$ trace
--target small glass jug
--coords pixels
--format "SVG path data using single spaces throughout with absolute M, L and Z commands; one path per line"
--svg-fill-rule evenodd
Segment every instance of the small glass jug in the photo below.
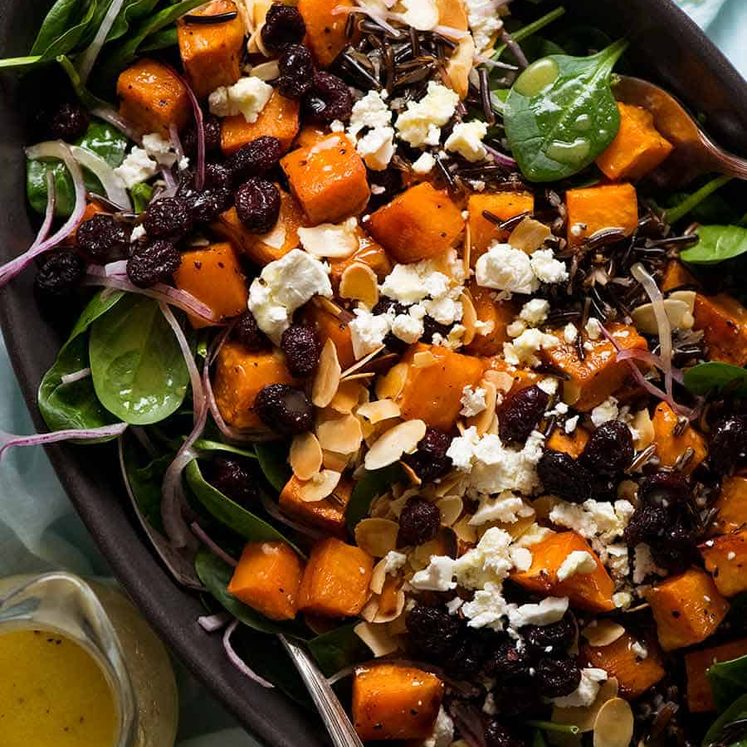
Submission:
M 97 663 L 110 688 L 116 711 L 115 737 L 111 747 L 172 747 L 175 738 L 177 719 L 177 702 L 176 687 L 168 656 L 163 646 L 131 604 L 120 592 L 103 584 L 90 584 L 69 573 L 56 572 L 34 577 L 16 577 L 0 580 L 0 634 L 21 630 L 37 630 L 59 634 L 80 647 Z

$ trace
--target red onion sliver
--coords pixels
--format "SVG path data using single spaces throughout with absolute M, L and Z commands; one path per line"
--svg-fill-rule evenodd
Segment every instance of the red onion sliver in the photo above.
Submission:
M 178 128 L 172 123 L 169 127 L 169 132 L 171 145 L 175 152 L 178 160 L 177 163 L 181 161 L 185 155 L 182 143 L 179 135 Z
M 223 628 L 229 621 L 231 619 L 228 613 L 218 613 L 213 615 L 207 615 L 197 618 L 197 622 L 206 632 L 211 633 L 215 632 Z
M 110 124 L 121 132 L 129 139 L 138 144 L 141 142 L 141 135 L 134 129 L 130 125 L 121 115 L 117 110 L 109 106 L 99 106 L 90 111 L 96 117 Z
M 616 357 L 617 361 L 633 360 L 637 360 L 648 365 L 656 367 L 663 371 L 664 364 L 660 357 L 648 351 L 634 348 L 619 350 Z M 681 384 L 684 383 L 684 375 L 681 369 L 672 366 L 672 375 L 674 380 Z
M 341 15 L 360 14 L 368 16 L 371 20 L 380 25 L 386 31 L 396 37 L 400 37 L 403 33 L 394 28 L 391 24 L 388 23 L 385 16 L 371 8 L 363 7 L 338 6 L 332 9 L 332 15 Z
M 211 553 L 234 569 L 238 564 L 236 560 L 222 549 L 202 528 L 197 522 L 192 522 L 190 528 L 192 532 L 207 548 Z
M 81 147 L 73 145 L 69 148 L 78 163 L 93 173 L 99 180 L 104 188 L 107 198 L 113 203 L 124 211 L 132 211 L 132 205 L 129 195 L 122 181 L 114 172 L 111 166 L 101 157 Z
M 230 662 L 243 674 L 250 679 L 267 689 L 273 689 L 274 685 L 260 676 L 251 669 L 235 651 L 232 646 L 230 640 L 232 636 L 239 624 L 238 620 L 234 620 L 228 627 L 225 632 L 223 638 L 223 643 L 225 650 Z
M 284 515 L 277 505 L 262 490 L 260 493 L 260 499 L 265 510 L 272 518 L 299 533 L 307 536 L 314 540 L 322 539 L 324 535 L 321 531 L 313 529 L 293 521 Z
M 127 264 L 127 260 L 114 261 L 103 266 L 103 276 L 108 277 L 119 275 L 126 275 Z M 94 271 L 95 266 L 91 265 L 88 269 L 89 274 L 100 274 Z
M 197 144 L 197 161 L 195 182 L 195 186 L 198 191 L 203 189 L 205 181 L 206 147 L 205 140 L 204 117 L 198 100 L 188 81 L 175 69 L 171 68 L 172 72 L 181 80 L 187 91 L 194 114 Z
M 494 161 L 499 165 L 510 169 L 514 169 L 518 166 L 516 160 L 509 156 L 486 144 L 485 148 L 489 154 L 493 157 Z
M 115 423 L 117 424 L 90 429 L 69 429 L 40 434 L 20 435 L 11 434 L 0 431 L 0 461 L 7 450 L 17 447 L 36 446 L 74 440 L 95 440 L 120 436 L 127 428 L 127 423 Z

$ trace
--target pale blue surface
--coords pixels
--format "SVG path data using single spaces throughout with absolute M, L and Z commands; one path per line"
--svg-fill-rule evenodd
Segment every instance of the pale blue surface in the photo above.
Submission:
M 12 450 L 4 460 L 0 474 L 0 576 L 21 572 L 27 573 L 53 568 L 66 568 L 83 575 L 103 575 L 108 571 L 55 477 L 43 450 Z M 192 680 L 180 671 L 182 718 L 179 747 L 256 747 L 256 742 L 235 726 L 231 718 Z M 709 24 L 709 34 L 747 76 L 747 47 L 741 38 L 747 27 L 747 0 L 682 0 L 701 24 Z M 29 433 L 32 429 L 30 420 L 11 370 L 4 344 L 0 340 L 0 427 L 8 433 Z

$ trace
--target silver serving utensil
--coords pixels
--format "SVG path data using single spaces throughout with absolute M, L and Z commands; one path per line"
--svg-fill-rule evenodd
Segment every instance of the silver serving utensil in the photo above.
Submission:
M 291 658 L 305 685 L 323 721 L 331 739 L 334 747 L 364 747 L 345 711 L 333 690 L 308 653 L 296 643 L 287 639 L 282 635 L 277 636 Z
M 693 118 L 676 98 L 661 88 L 647 81 L 632 77 L 617 76 L 613 86 L 615 97 L 624 103 L 643 107 L 652 113 L 656 128 L 675 148 L 671 155 L 649 176 L 662 187 L 679 187 L 691 182 L 694 178 L 706 173 L 720 173 L 740 179 L 747 179 L 747 160 L 726 151 L 712 141 L 701 129 Z

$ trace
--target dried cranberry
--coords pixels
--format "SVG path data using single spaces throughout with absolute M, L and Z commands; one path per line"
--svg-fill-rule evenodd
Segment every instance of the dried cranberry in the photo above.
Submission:
M 464 626 L 455 651 L 443 662 L 446 671 L 455 678 L 474 681 L 482 671 L 493 647 L 495 636 L 492 631 L 478 630 Z
M 222 493 L 244 507 L 249 507 L 257 502 L 259 495 L 256 476 L 241 460 L 231 457 L 221 457 L 213 459 L 209 473 L 210 483 Z
M 581 680 L 581 672 L 575 659 L 567 656 L 555 659 L 548 658 L 541 660 L 536 667 L 536 675 L 539 692 L 545 697 L 554 698 L 568 695 L 577 689 Z
M 634 448 L 630 429 L 621 421 L 612 420 L 601 424 L 591 435 L 579 460 L 590 472 L 606 475 L 613 475 L 621 472 L 629 466 L 634 456 Z
M 235 204 L 239 219 L 248 232 L 256 234 L 263 234 L 272 230 L 279 218 L 281 202 L 280 193 L 275 184 L 259 177 L 252 177 L 239 188 L 235 196 Z
M 125 257 L 129 249 L 128 233 L 125 229 L 112 215 L 104 214 L 97 214 L 80 225 L 76 232 L 76 243 L 79 250 L 95 262 L 102 263 Z
M 405 455 L 402 460 L 411 467 L 423 482 L 430 482 L 440 477 L 448 471 L 452 465 L 451 459 L 445 455 L 452 441 L 449 435 L 435 428 L 429 426 L 424 437 L 418 444 L 417 449 L 413 454 Z
M 516 642 L 512 640 L 503 640 L 495 650 L 486 668 L 487 672 L 503 683 L 512 685 L 532 682 L 531 670 L 535 661 L 525 646 L 518 647 Z
M 382 295 L 372 310 L 372 314 L 376 315 L 389 314 L 393 317 L 402 314 L 408 314 L 407 308 L 402 304 Z M 409 344 L 398 338 L 391 331 L 384 339 L 384 343 L 391 352 L 402 354 L 408 349 Z
M 296 7 L 280 4 L 272 4 L 267 12 L 264 25 L 261 32 L 262 43 L 269 52 L 278 52 L 288 45 L 301 43 L 307 30 L 303 17 Z
M 461 628 L 458 618 L 451 615 L 442 607 L 434 607 L 421 604 L 417 604 L 406 613 L 405 622 L 412 643 L 416 649 L 430 659 L 452 654 L 458 646 Z
M 665 535 L 659 543 L 650 544 L 651 555 L 655 563 L 673 573 L 683 572 L 695 562 L 697 562 L 698 555 L 695 549 L 698 539 L 697 532 L 683 520 L 679 518 L 674 520 L 668 527 Z
M 445 339 L 447 339 L 452 327 L 439 323 L 429 315 L 426 315 L 423 319 L 423 326 L 424 330 L 422 338 L 427 342 L 436 344 L 433 339 L 436 334 Z
M 314 415 L 313 406 L 304 392 L 289 385 L 283 384 L 271 384 L 261 389 L 256 398 L 254 408 L 263 423 L 274 431 L 281 435 L 290 436 L 311 430 L 314 423 Z
M 148 287 L 160 282 L 168 281 L 181 264 L 181 255 L 172 243 L 164 240 L 156 240 L 138 248 L 127 261 L 127 273 L 132 283 L 140 287 Z
M 221 120 L 213 115 L 206 115 L 203 121 L 203 128 L 205 139 L 205 151 L 208 156 L 216 156 L 221 154 Z M 184 133 L 182 137 L 182 145 L 185 152 L 194 160 L 197 156 L 197 138 L 195 126 L 191 125 Z
M 38 291 L 45 296 L 58 298 L 67 296 L 80 283 L 85 271 L 85 265 L 82 259 L 72 251 L 66 250 L 58 250 L 48 256 L 48 257 L 38 272 L 35 279 L 35 286 Z
M 524 442 L 538 425 L 549 403 L 549 395 L 537 385 L 521 389 L 509 397 L 501 407 L 498 414 L 499 428 L 499 436 L 504 443 L 519 442 Z
M 372 192 L 368 205 L 368 211 L 373 211 L 379 207 L 390 202 L 394 197 L 402 191 L 403 181 L 402 172 L 394 168 L 388 168 L 382 171 L 368 171 L 368 179 Z
M 397 541 L 398 546 L 413 545 L 420 545 L 435 538 L 440 527 L 440 511 L 434 504 L 416 496 L 409 499 L 402 510 L 399 519 L 399 529 Z
M 518 737 L 507 727 L 501 723 L 496 718 L 492 718 L 488 723 L 485 729 L 484 735 L 486 747 L 525 747 L 526 743 L 522 739 Z
M 492 691 L 497 711 L 504 718 L 522 717 L 526 719 L 531 717 L 538 718 L 547 712 L 547 706 L 542 700 L 537 688 L 537 683 L 533 680 L 523 684 L 507 684 L 501 683 Z
M 192 215 L 189 207 L 181 197 L 165 197 L 151 202 L 146 209 L 143 225 L 148 235 L 153 238 L 169 240 L 175 242 L 185 237 L 192 228 Z
M 566 653 L 568 648 L 575 642 L 577 633 L 577 625 L 575 617 L 572 612 L 567 612 L 562 619 L 557 622 L 542 626 L 534 625 L 525 626 L 521 630 L 522 636 L 527 647 L 530 651 L 536 654 L 553 657 Z
M 254 351 L 260 350 L 269 346 L 269 340 L 259 328 L 255 318 L 251 312 L 247 310 L 238 318 L 233 329 L 233 335 L 241 344 L 249 350 Z
M 660 472 L 648 477 L 641 483 L 639 491 L 639 498 L 641 502 L 661 506 L 665 508 L 677 505 L 684 505 L 689 502 L 692 492 L 688 479 L 681 473 L 675 472 Z
M 231 207 L 232 199 L 232 193 L 230 189 L 222 187 L 211 187 L 198 192 L 191 192 L 183 198 L 193 220 L 198 223 L 211 223 L 222 213 Z
M 311 375 L 318 367 L 322 347 L 319 335 L 313 327 L 304 325 L 292 325 L 282 333 L 280 348 L 285 355 L 288 368 L 293 376 L 303 378 Z
M 314 74 L 313 85 L 303 100 L 303 111 L 306 118 L 310 121 L 317 124 L 329 124 L 336 120 L 345 122 L 350 118 L 353 106 L 353 98 L 349 88 L 341 79 L 329 73 L 318 71 Z
M 568 454 L 548 449 L 541 457 L 537 466 L 537 473 L 546 491 L 573 503 L 582 503 L 592 497 L 592 478 L 588 471 Z
M 306 46 L 298 44 L 286 46 L 279 60 L 279 68 L 280 76 L 275 84 L 282 95 L 292 99 L 299 99 L 311 89 L 313 83 L 314 65 L 311 53 Z
M 711 434 L 709 454 L 709 461 L 715 471 L 723 476 L 729 474 L 739 467 L 744 465 L 747 458 L 747 417 L 743 415 L 729 415 L 719 420 L 714 426 Z
M 261 136 L 244 146 L 226 160 L 226 166 L 229 170 L 235 183 L 240 183 L 254 176 L 261 176 L 276 166 L 283 153 L 282 143 L 277 138 L 270 136 Z
M 72 143 L 81 138 L 86 132 L 90 122 L 90 118 L 86 110 L 77 102 L 65 102 L 53 113 L 48 121 L 49 132 L 52 138 L 59 139 Z

